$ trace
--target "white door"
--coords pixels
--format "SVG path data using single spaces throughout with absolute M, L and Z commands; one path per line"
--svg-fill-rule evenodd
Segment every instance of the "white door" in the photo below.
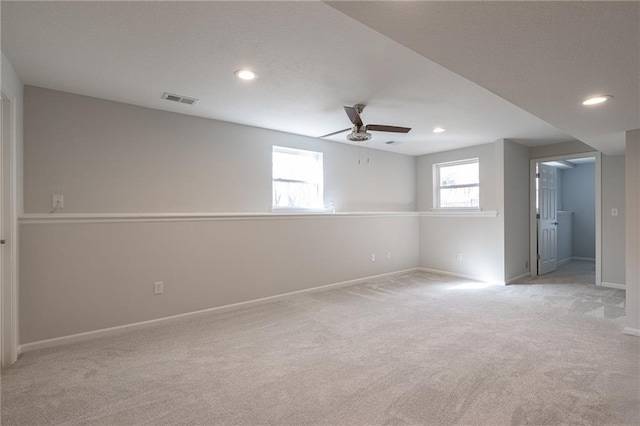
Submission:
M 557 209 L 556 202 L 557 198 L 556 193 L 556 168 L 539 163 L 538 168 L 539 175 L 538 186 L 539 209 L 538 214 L 538 276 L 557 270 Z

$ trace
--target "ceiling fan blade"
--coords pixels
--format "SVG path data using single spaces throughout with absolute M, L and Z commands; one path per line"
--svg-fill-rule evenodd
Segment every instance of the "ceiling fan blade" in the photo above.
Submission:
M 381 125 L 371 124 L 365 126 L 366 130 L 381 131 L 387 132 L 404 133 L 408 133 L 411 129 L 411 128 L 395 126 Z
M 324 138 L 331 136 L 351 130 L 351 128 L 348 128 L 341 130 L 327 134 L 323 135 L 318 137 L 319 139 Z
M 348 116 L 351 121 L 355 126 L 360 127 L 364 124 L 363 123 L 358 112 L 354 107 L 344 106 L 344 109 Z

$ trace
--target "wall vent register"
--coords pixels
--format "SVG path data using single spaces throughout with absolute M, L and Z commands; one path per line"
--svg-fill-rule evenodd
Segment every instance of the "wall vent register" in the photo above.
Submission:
M 170 101 L 177 102 L 189 105 L 192 105 L 196 103 L 199 99 L 187 97 L 185 96 L 164 92 L 161 98 Z

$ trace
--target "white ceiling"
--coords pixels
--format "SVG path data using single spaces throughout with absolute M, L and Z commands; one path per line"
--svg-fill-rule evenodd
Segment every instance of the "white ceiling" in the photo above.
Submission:
M 465 77 L 582 141 L 608 154 L 624 153 L 625 130 L 640 129 L 640 2 L 581 1 L 441 2 L 422 1 L 414 2 L 347 2 L 329 2 L 333 7 L 460 75 Z M 599 94 L 614 95 L 613 101 L 599 107 L 584 108 L 580 103 L 585 97 Z
M 637 104 L 638 58 L 626 50 L 638 45 L 623 38 L 606 50 L 619 34 L 617 27 L 598 31 L 599 38 L 574 46 L 580 54 L 571 51 L 566 44 L 582 40 L 583 34 L 564 34 L 581 28 L 573 21 L 600 19 L 589 11 L 551 19 L 546 12 L 533 13 L 530 6 L 519 13 L 509 2 L 494 5 L 500 13 L 468 3 L 450 2 L 342 2 L 330 5 L 314 2 L 2 2 L 2 50 L 26 84 L 315 137 L 350 126 L 341 106 L 366 103 L 364 122 L 413 127 L 408 136 L 377 132 L 368 146 L 413 155 L 441 151 L 508 138 L 529 146 L 579 139 L 607 152 L 620 152 L 619 136 L 626 129 L 640 128 Z M 615 96 L 614 103 L 586 111 L 579 103 L 584 95 L 603 90 Z M 635 28 L 617 2 L 610 12 L 598 10 L 608 23 L 621 19 L 620 32 Z M 194 107 L 160 99 L 165 91 L 201 99 Z M 261 77 L 250 83 L 238 81 L 232 73 L 243 66 L 254 69 Z M 607 53 L 592 69 L 581 69 L 592 42 L 596 44 L 592 53 Z M 534 23 L 543 18 L 553 21 L 535 31 L 526 18 L 530 15 Z M 449 130 L 437 136 L 430 131 L 437 125 Z M 336 9 L 362 20 L 373 30 Z M 346 142 L 345 133 L 331 139 Z M 635 87 L 627 80 L 633 70 Z M 399 145 L 385 145 L 388 140 L 400 141 Z M 542 2 L 539 7 L 545 11 L 550 3 Z M 566 24 L 567 31 L 555 28 Z M 618 58 L 615 66 L 607 62 Z
M 595 157 L 582 157 L 580 158 L 570 159 L 551 161 L 541 163 L 547 165 L 554 167 L 558 169 L 570 169 L 574 168 L 578 165 L 595 163 Z

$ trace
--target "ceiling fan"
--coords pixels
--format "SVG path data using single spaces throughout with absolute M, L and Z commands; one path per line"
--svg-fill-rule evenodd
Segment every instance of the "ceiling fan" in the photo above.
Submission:
M 319 138 L 323 138 L 331 136 L 351 130 L 351 133 L 347 135 L 347 139 L 357 142 L 368 141 L 373 136 L 367 131 L 379 131 L 401 133 L 408 133 L 412 128 L 384 125 L 370 124 L 364 125 L 360 116 L 366 105 L 358 104 L 352 107 L 348 106 L 344 106 L 344 109 L 351 122 L 353 123 L 353 127 L 348 128 L 327 134 L 319 137 Z

